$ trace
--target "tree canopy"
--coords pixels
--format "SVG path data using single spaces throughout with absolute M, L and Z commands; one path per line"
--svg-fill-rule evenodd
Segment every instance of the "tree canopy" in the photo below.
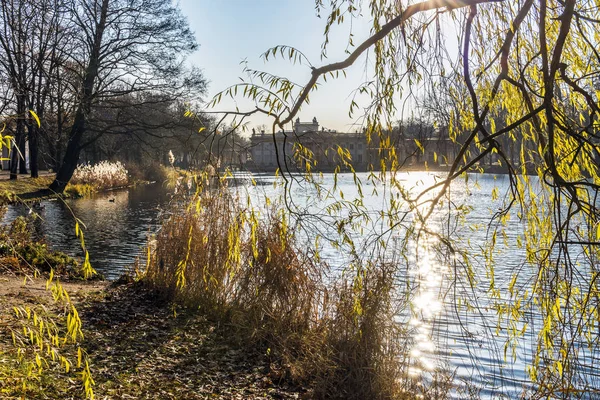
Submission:
M 19 150 L 12 152 L 11 179 L 17 179 L 17 169 L 26 174 L 25 143 L 29 142 L 31 174 L 37 176 L 40 145 L 45 149 L 42 155 L 46 165 L 57 171 L 57 177 L 51 189 L 61 193 L 77 165 L 81 151 L 94 143 L 105 134 L 125 134 L 132 125 L 150 135 L 165 127 L 165 122 L 132 121 L 136 107 L 164 103 L 164 109 L 189 101 L 199 101 L 206 87 L 206 81 L 200 71 L 186 64 L 186 57 L 198 47 L 195 37 L 178 7 L 170 1 L 70 0 L 38 0 L 26 2 L 6 0 L 0 3 L 0 19 L 3 23 L 3 32 L 0 39 L 0 68 L 3 78 L 2 87 L 3 91 L 2 106 L 11 117 L 7 119 L 7 131 L 10 131 Z

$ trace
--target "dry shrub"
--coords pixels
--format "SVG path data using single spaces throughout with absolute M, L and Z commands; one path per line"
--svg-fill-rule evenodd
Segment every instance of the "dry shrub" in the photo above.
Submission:
M 174 212 L 164 223 L 156 238 L 156 247 L 148 264 L 145 280 L 168 296 L 183 304 L 200 308 L 207 312 L 225 312 L 232 292 L 232 278 L 239 267 L 241 234 L 245 222 L 242 213 L 234 203 L 234 199 L 224 191 L 218 195 L 198 195 L 189 207 Z
M 271 371 L 273 378 L 280 372 L 285 373 L 279 378 L 287 377 L 294 381 L 306 383 L 315 370 L 322 368 L 318 361 L 322 340 L 322 336 L 318 330 L 320 301 L 323 291 L 320 272 L 323 267 L 297 248 L 295 238 L 286 225 L 284 217 L 272 212 L 256 228 L 255 237 L 246 243 L 244 255 L 245 259 L 243 266 L 236 275 L 234 306 L 232 316 L 232 323 L 241 329 L 242 339 L 256 347 L 265 349 L 272 359 L 277 360 L 286 367 L 283 371 Z
M 313 398 L 376 399 L 410 398 L 419 392 L 407 378 L 408 357 L 405 346 L 406 336 L 399 325 L 394 322 L 394 278 L 397 266 L 381 263 L 358 267 L 349 277 L 342 276 L 336 284 L 326 290 L 321 281 L 324 266 L 318 264 L 298 247 L 282 213 L 272 212 L 260 219 L 250 211 L 240 206 L 240 202 L 225 188 L 198 194 L 187 208 L 173 212 L 163 225 L 149 253 L 144 279 L 153 287 L 163 292 L 168 299 L 196 308 L 228 329 L 230 337 L 235 337 L 270 355 L 284 370 L 280 377 L 313 387 Z
M 140 182 L 145 181 L 163 183 L 168 179 L 168 168 L 157 162 L 152 162 L 141 164 L 134 162 L 126 162 L 125 167 L 132 182 Z
M 328 302 L 324 321 L 326 325 L 325 341 L 330 358 L 329 367 L 324 374 L 318 377 L 315 390 L 315 397 L 322 398 L 365 399 L 387 399 L 398 398 L 401 392 L 400 379 L 407 364 L 401 338 L 402 334 L 400 326 L 394 322 L 393 292 L 395 266 L 382 263 L 359 268 L 351 279 L 341 277 L 331 291 L 332 299 Z
M 153 182 L 157 182 L 162 184 L 168 180 L 168 168 L 159 163 L 150 163 L 150 164 L 143 166 L 144 174 L 144 178 L 149 181 Z
M 315 293 L 318 289 L 319 272 L 313 261 L 295 248 L 293 235 L 288 231 L 283 219 L 271 214 L 266 221 L 257 226 L 255 240 L 245 243 L 244 254 L 246 266 L 238 271 L 236 278 L 236 295 L 234 300 L 237 308 L 243 308 L 253 311 L 246 314 L 245 320 L 252 320 L 252 326 L 269 325 L 275 322 L 282 323 L 288 330 L 291 326 L 300 331 L 308 329 L 308 323 L 315 310 Z M 277 330 L 281 326 L 271 326 Z

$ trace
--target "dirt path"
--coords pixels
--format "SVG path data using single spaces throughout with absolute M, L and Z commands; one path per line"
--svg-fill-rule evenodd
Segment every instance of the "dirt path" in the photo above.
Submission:
M 85 339 L 82 344 L 90 357 L 92 374 L 96 383 L 94 390 L 97 399 L 295 399 L 307 397 L 307 391 L 288 384 L 277 367 L 270 362 L 267 356 L 256 349 L 238 345 L 230 338 L 226 327 L 216 327 L 195 312 L 178 311 L 176 316 L 173 308 L 140 284 L 132 283 L 112 287 L 106 282 L 65 282 L 64 286 L 77 306 L 82 321 Z M 23 278 L 0 275 L 0 323 L 0 353 L 10 351 L 11 345 L 2 326 L 10 321 L 12 305 L 51 304 L 51 296 L 45 289 L 45 281 L 41 279 L 30 281 L 23 287 Z M 50 388 L 48 392 L 74 399 L 73 394 L 61 393 L 62 388 Z
M 46 280 L 41 278 L 26 278 L 22 276 L 6 275 L 0 275 L 0 299 L 7 301 L 12 301 L 16 298 L 41 298 L 47 301 L 51 301 L 51 296 L 50 292 L 46 290 Z M 80 296 L 91 292 L 100 291 L 106 289 L 110 283 L 106 281 L 67 281 L 61 283 L 71 296 L 73 294 L 76 298 Z

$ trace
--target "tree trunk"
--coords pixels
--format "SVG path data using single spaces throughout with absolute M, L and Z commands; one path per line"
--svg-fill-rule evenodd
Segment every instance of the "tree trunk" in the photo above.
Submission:
M 14 144 L 11 156 L 10 169 L 10 180 L 17 180 L 17 173 L 26 174 L 27 172 L 24 155 L 25 155 L 25 138 L 26 140 L 24 119 L 25 107 L 25 100 L 22 95 L 18 95 L 16 105 L 17 116 L 16 123 L 16 129 L 14 137 Z
M 100 16 L 94 36 L 94 42 L 90 53 L 90 57 L 82 87 L 82 95 L 78 105 L 73 125 L 69 135 L 69 139 L 61 167 L 57 172 L 56 178 L 52 183 L 49 188 L 56 193 L 62 193 L 72 176 L 77 166 L 81 150 L 80 143 L 86 128 L 85 125 L 87 116 L 90 112 L 94 92 L 94 84 L 98 74 L 102 41 L 107 19 L 109 0 L 102 0 Z
M 18 172 L 18 163 L 19 157 L 16 145 L 13 145 L 13 147 L 10 158 L 10 174 L 9 176 L 10 180 L 16 180 L 18 176 L 17 174 Z
M 30 126 L 29 131 L 29 148 L 30 170 L 30 176 L 33 178 L 38 178 L 39 174 L 39 165 L 38 161 L 39 151 L 39 136 L 37 128 L 33 126 Z
M 27 169 L 26 158 L 26 135 L 24 131 L 24 126 L 22 129 L 23 131 L 20 136 L 18 140 L 18 145 L 20 153 L 19 156 L 19 173 L 22 174 L 26 174 L 28 173 Z
M 78 146 L 85 131 L 85 118 L 83 110 L 80 108 L 77 112 L 74 123 L 70 132 L 70 136 L 64 158 L 55 178 L 49 188 L 56 193 L 62 193 L 73 175 L 78 163 L 81 148 Z
M 52 168 L 54 172 L 58 171 L 60 168 L 63 156 L 63 141 L 61 140 L 57 140 L 52 147 L 53 149 L 53 161 Z

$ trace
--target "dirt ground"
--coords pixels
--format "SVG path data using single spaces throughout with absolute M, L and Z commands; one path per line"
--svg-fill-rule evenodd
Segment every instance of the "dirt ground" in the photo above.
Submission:
M 46 290 L 46 280 L 42 278 L 28 278 L 23 276 L 7 275 L 0 275 L 0 301 L 12 302 L 27 299 L 41 298 L 46 302 L 52 299 L 51 293 Z M 110 282 L 104 281 L 67 281 L 61 283 L 65 288 L 69 294 L 77 298 L 83 295 L 104 290 L 108 288 Z
M 94 391 L 97 399 L 294 399 L 310 397 L 304 388 L 292 386 L 284 378 L 280 369 L 271 363 L 267 355 L 257 350 L 238 345 L 228 337 L 228 327 L 219 327 L 207 321 L 196 312 L 174 309 L 138 283 L 128 283 L 119 285 L 97 282 L 67 282 L 63 284 L 78 309 L 83 325 L 84 339 L 82 345 L 88 353 L 95 382 Z M 11 351 L 12 345 L 8 331 L 12 316 L 12 306 L 44 304 L 51 308 L 52 299 L 45 287 L 45 279 L 27 280 L 25 285 L 22 277 L 0 275 L 0 354 Z M 64 399 L 81 397 L 72 394 L 73 384 L 69 393 L 62 393 L 60 388 L 48 388 L 49 392 Z

